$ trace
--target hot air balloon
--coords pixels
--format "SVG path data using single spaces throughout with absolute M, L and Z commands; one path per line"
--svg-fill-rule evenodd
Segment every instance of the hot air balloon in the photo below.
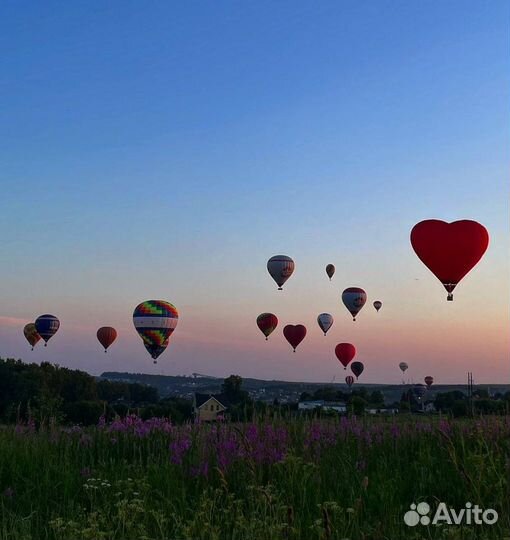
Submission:
M 377 300 L 375 301 L 374 301 L 373 305 L 377 312 L 379 311 L 382 306 L 382 302 Z
M 306 327 L 300 324 L 296 325 L 289 325 L 291 324 L 285 326 L 283 330 L 283 334 L 289 343 L 293 348 L 295 353 L 297 347 L 305 337 L 307 332 Z
M 274 331 L 278 324 L 278 318 L 274 314 L 270 313 L 263 313 L 258 316 L 256 321 L 257 325 L 260 330 L 264 335 L 267 341 L 270 334 Z
M 351 364 L 351 370 L 356 377 L 357 380 L 364 370 L 364 365 L 362 362 L 356 361 Z
M 45 346 L 47 346 L 47 343 L 52 336 L 57 332 L 60 326 L 60 322 L 58 318 L 50 314 L 45 314 L 38 317 L 35 322 L 35 327 L 37 332 L 40 336 L 45 342 Z
M 408 368 L 408 364 L 405 362 L 400 362 L 399 365 L 400 370 L 404 373 Z
M 355 356 L 356 352 L 354 345 L 347 343 L 339 343 L 335 348 L 335 354 L 337 358 L 344 367 L 345 370 L 347 366 Z
M 348 375 L 347 377 L 346 375 L 345 381 L 349 388 L 354 384 L 354 377 L 350 375 Z
M 285 255 L 277 255 L 270 258 L 267 263 L 267 268 L 269 273 L 274 280 L 278 286 L 278 290 L 282 290 L 283 285 L 291 276 L 294 270 L 295 266 L 294 261 L 289 257 Z
M 334 321 L 332 315 L 328 313 L 322 313 L 318 316 L 317 321 L 319 326 L 324 333 L 325 337 L 328 331 L 331 327 Z
M 141 303 L 136 307 L 133 313 L 133 322 L 136 329 L 143 341 L 145 347 L 155 361 L 168 345 L 170 337 L 177 325 L 178 319 L 178 312 L 175 306 L 166 301 L 160 300 L 150 300 Z
M 426 384 L 429 389 L 432 385 L 434 381 L 433 377 L 431 376 L 426 376 L 424 379 L 424 381 Z
M 420 259 L 439 280 L 443 285 L 448 293 L 447 300 L 453 301 L 453 290 L 463 278 L 478 262 L 482 257 L 487 249 L 489 242 L 489 235 L 485 227 L 475 221 L 467 220 L 462 220 L 449 223 L 439 220 L 432 219 L 420 222 L 413 227 L 410 237 L 412 247 Z
M 100 327 L 97 332 L 97 338 L 104 349 L 105 354 L 109 346 L 116 340 L 117 336 L 117 331 L 112 327 Z
M 335 272 L 335 266 L 332 264 L 328 264 L 326 267 L 326 272 L 331 282 L 331 279 L 333 276 Z
M 415 396 L 418 400 L 421 400 L 424 396 L 425 395 L 427 390 L 425 385 L 421 384 L 415 384 L 412 389 L 412 391 Z
M 26 324 L 23 331 L 25 337 L 31 346 L 31 350 L 33 350 L 35 346 L 39 341 L 41 338 L 37 331 L 34 323 L 30 323 Z
M 342 296 L 342 300 L 344 304 L 353 317 L 354 322 L 356 320 L 356 316 L 366 303 L 367 297 L 366 293 L 363 289 L 356 287 L 349 287 L 343 291 Z

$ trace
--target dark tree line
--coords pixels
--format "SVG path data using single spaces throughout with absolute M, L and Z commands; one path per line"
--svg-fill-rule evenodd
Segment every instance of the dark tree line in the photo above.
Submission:
M 79 423 L 87 425 L 97 423 L 102 415 L 111 418 L 117 414 L 122 416 L 134 410 L 143 417 L 158 416 L 169 416 L 178 422 L 191 418 L 191 402 L 180 399 L 160 399 L 157 389 L 147 385 L 97 379 L 83 371 L 74 370 L 45 362 L 38 364 L 27 364 L 20 360 L 0 358 L 0 420 L 4 422 L 13 422 L 32 418 L 40 422 L 50 421 Z

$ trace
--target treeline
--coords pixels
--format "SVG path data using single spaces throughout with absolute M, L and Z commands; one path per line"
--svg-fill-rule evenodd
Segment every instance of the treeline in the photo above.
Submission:
M 192 405 L 190 401 L 176 398 L 160 399 L 157 388 L 142 384 L 98 379 L 81 370 L 74 370 L 45 362 L 38 364 L 26 364 L 20 360 L 0 358 L 0 420 L 5 423 L 31 419 L 41 423 L 50 421 L 76 423 L 87 425 L 98 423 L 100 417 L 112 418 L 116 415 L 123 416 L 132 411 L 145 418 L 156 416 L 170 416 L 174 422 L 180 422 L 190 419 L 192 414 Z

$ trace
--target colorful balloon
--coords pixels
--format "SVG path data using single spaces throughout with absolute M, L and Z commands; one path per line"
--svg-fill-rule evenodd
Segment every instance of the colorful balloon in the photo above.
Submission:
M 58 330 L 60 326 L 60 322 L 58 318 L 50 314 L 45 314 L 38 317 L 35 322 L 35 327 L 37 332 L 44 341 L 46 347 L 49 340 Z
M 97 338 L 100 343 L 103 346 L 105 354 L 109 346 L 116 340 L 117 336 L 117 331 L 112 327 L 100 327 L 97 332 Z
M 346 375 L 345 381 L 349 388 L 351 388 L 354 383 L 354 377 L 350 375 L 348 375 L 347 377 Z
M 434 381 L 433 377 L 431 376 L 426 376 L 424 379 L 424 381 L 426 384 L 429 389 L 432 385 Z
M 177 325 L 178 319 L 178 312 L 175 306 L 166 301 L 160 300 L 150 300 L 141 303 L 136 307 L 133 313 L 133 321 L 135 328 L 142 339 L 145 347 L 154 360 L 158 358 L 168 345 L 170 337 Z
M 343 291 L 342 296 L 342 300 L 344 304 L 353 317 L 354 322 L 356 320 L 356 316 L 366 303 L 367 297 L 366 293 L 363 289 L 356 287 L 349 287 Z
M 350 343 L 339 343 L 335 348 L 335 354 L 337 358 L 344 367 L 345 370 L 347 366 L 355 356 L 356 352 L 356 348 Z
M 377 300 L 375 301 L 374 301 L 373 305 L 377 312 L 381 309 L 382 305 L 382 302 Z
M 289 325 L 284 326 L 283 333 L 285 337 L 289 343 L 293 348 L 295 353 L 297 347 L 302 341 L 305 338 L 307 331 L 305 326 L 300 324 L 296 325 Z
M 326 272 L 331 282 L 331 279 L 333 276 L 335 272 L 335 266 L 332 264 L 328 264 L 326 267 Z
M 408 368 L 409 367 L 407 363 L 405 362 L 400 362 L 399 365 L 400 370 L 404 373 Z
M 267 263 L 267 268 L 269 273 L 274 280 L 278 286 L 278 290 L 282 290 L 283 285 L 291 276 L 294 270 L 295 266 L 294 261 L 290 257 L 283 255 L 277 255 L 270 258 Z
M 318 316 L 317 321 L 319 326 L 324 333 L 325 337 L 328 331 L 331 327 L 334 321 L 332 315 L 328 313 L 322 313 Z
M 413 249 L 420 259 L 439 280 L 443 285 L 448 293 L 447 300 L 453 301 L 453 290 L 463 278 L 481 259 L 489 245 L 489 234 L 485 227 L 473 220 L 462 220 L 449 223 L 439 220 L 432 219 L 420 222 L 413 227 L 410 238 Z
M 258 316 L 256 321 L 257 325 L 260 330 L 264 335 L 267 341 L 270 334 L 274 331 L 278 324 L 278 318 L 274 314 L 270 313 L 263 313 Z
M 351 364 L 351 371 L 353 372 L 356 377 L 357 380 L 364 370 L 364 365 L 362 362 L 356 361 Z
M 25 337 L 31 346 L 31 350 L 33 350 L 35 346 L 39 341 L 41 338 L 37 331 L 34 323 L 30 323 L 26 324 L 23 331 Z

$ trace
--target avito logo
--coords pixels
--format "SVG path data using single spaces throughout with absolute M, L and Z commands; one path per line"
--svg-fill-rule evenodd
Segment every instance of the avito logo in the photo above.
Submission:
M 405 513 L 404 518 L 405 525 L 413 527 L 419 524 L 424 525 L 448 524 L 446 525 L 492 525 L 496 523 L 499 517 L 497 511 L 493 509 L 483 509 L 476 504 L 474 505 L 468 501 L 463 509 L 457 510 L 450 508 L 443 502 L 439 503 L 432 518 L 429 515 L 431 511 L 430 505 L 424 501 L 420 503 L 410 505 L 410 510 Z

